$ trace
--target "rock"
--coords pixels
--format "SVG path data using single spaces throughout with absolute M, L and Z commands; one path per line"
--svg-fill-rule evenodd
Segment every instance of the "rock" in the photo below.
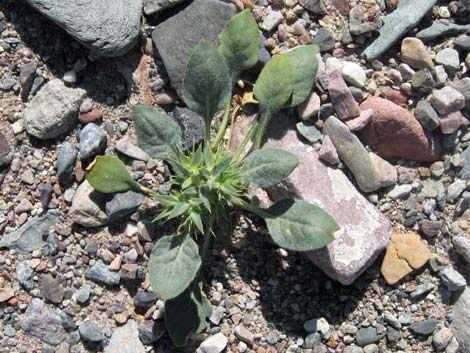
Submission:
M 356 336 L 356 341 L 357 345 L 363 347 L 373 343 L 377 342 L 386 336 L 386 332 L 384 332 L 378 333 L 376 328 L 371 326 L 368 327 L 362 328 L 361 328 L 357 331 Z
M 109 57 L 114 57 L 122 55 L 129 51 L 137 42 L 140 31 L 140 20 L 142 8 L 142 4 L 141 0 L 110 0 L 94 2 L 77 2 L 65 3 L 55 0 L 27 0 L 28 3 L 43 15 L 51 20 L 83 45 L 99 55 Z
M 124 264 L 120 267 L 119 274 L 122 280 L 127 281 L 132 281 L 136 279 L 137 275 L 138 268 L 137 264 L 131 263 L 128 263 Z
M 432 25 L 416 33 L 416 37 L 424 41 L 430 41 L 441 37 L 445 37 L 466 32 L 470 29 L 470 25 L 459 25 L 451 23 L 452 24 L 446 24 L 434 22 L 433 21 Z M 453 43 L 457 45 L 456 41 Z
M 443 223 L 442 221 L 435 221 L 424 219 L 418 222 L 420 231 L 426 236 L 429 237 L 433 237 L 439 234 L 440 231 Z
M 339 157 L 335 147 L 329 136 L 324 136 L 322 146 L 319 152 L 319 158 L 324 161 L 331 164 L 335 165 L 340 163 Z
M 437 320 L 433 318 L 431 318 L 412 324 L 410 327 L 410 329 L 413 333 L 427 336 L 433 333 L 437 326 Z
M 426 281 L 425 283 L 418 285 L 414 291 L 410 294 L 410 297 L 413 299 L 417 299 L 426 294 L 427 294 L 432 291 L 435 287 L 435 285 L 431 283 L 427 282 Z
M 276 29 L 278 25 L 282 23 L 284 19 L 284 18 L 281 12 L 271 10 L 264 18 L 262 23 L 260 24 L 260 28 L 266 32 L 270 32 Z
M 10 164 L 12 158 L 11 154 L 11 150 L 8 141 L 5 137 L 1 131 L 0 132 L 0 168 L 1 168 Z
M 23 288 L 29 291 L 33 289 L 34 284 L 32 280 L 33 276 L 33 271 L 30 265 L 31 264 L 29 260 L 24 260 L 26 261 L 16 262 L 16 276 L 18 281 Z
M 24 112 L 24 122 L 26 130 L 29 134 L 40 139 L 52 139 L 66 133 L 76 125 L 77 121 L 78 109 L 87 91 L 79 88 L 69 88 L 64 85 L 62 81 L 58 79 L 54 79 L 46 84 L 34 97 L 27 106 Z
M 152 305 L 154 305 L 159 298 L 158 294 L 154 292 L 148 291 L 146 291 L 139 289 L 134 297 L 134 304 L 136 308 L 136 310 L 143 312 L 147 311 Z
M 453 334 L 451 329 L 447 328 L 443 328 L 441 329 L 433 335 L 433 344 L 437 351 L 442 351 L 446 348 L 453 337 Z
M 105 340 L 105 336 L 101 333 L 97 325 L 94 321 L 88 320 L 86 320 L 80 325 L 78 329 L 80 334 L 81 339 L 87 343 L 92 344 L 99 344 L 103 341 Z
M 116 143 L 115 147 L 117 151 L 133 159 L 147 162 L 150 158 L 148 154 L 145 152 L 139 147 L 132 143 L 128 137 L 125 137 L 116 142 Z
M 441 178 L 445 171 L 445 166 L 444 162 L 440 161 L 436 161 L 438 162 L 434 162 L 430 167 L 430 171 L 432 176 L 436 178 Z
M 451 327 L 460 346 L 460 352 L 465 352 L 470 351 L 470 288 L 467 287 L 458 297 L 452 308 L 452 316 L 455 318 L 452 322 Z
M 389 285 L 396 284 L 401 279 L 414 270 L 421 268 L 429 259 L 431 255 L 430 251 L 418 235 L 412 233 L 407 234 L 393 234 L 387 249 L 385 257 L 382 264 L 381 271 L 382 274 Z
M 133 213 L 143 202 L 145 198 L 143 194 L 130 190 L 123 193 L 119 193 L 115 194 L 111 200 L 106 203 L 106 210 L 110 222 L 126 217 Z
M 346 121 L 346 125 L 348 126 L 351 131 L 358 131 L 363 129 L 368 124 L 372 121 L 373 112 L 372 109 L 366 109 L 368 110 L 361 111 L 361 113 L 359 117 Z
M 438 65 L 436 66 L 435 67 L 435 86 L 439 88 L 444 86 L 446 83 L 449 77 L 444 66 L 442 65 Z
M 432 92 L 434 88 L 435 84 L 434 78 L 428 69 L 424 69 L 417 72 L 412 78 L 411 86 L 414 93 L 418 95 L 426 95 Z
M 444 285 L 446 286 L 449 291 L 459 291 L 465 288 L 467 284 L 467 283 L 464 277 L 456 270 L 451 266 L 450 265 L 439 271 L 439 276 Z
M 470 49 L 470 36 L 466 35 L 461 35 L 463 36 L 459 36 L 454 42 L 454 45 L 457 47 L 466 51 L 469 51 Z
M 326 121 L 324 125 L 324 133 L 329 136 L 335 147 L 340 159 L 345 163 L 354 175 L 357 182 L 362 191 L 367 192 L 371 192 L 376 190 L 381 187 L 379 183 L 379 179 L 378 175 L 366 149 L 364 147 L 358 138 L 351 132 L 347 126 L 338 119 L 331 115 Z
M 173 87 L 178 91 L 181 89 L 182 82 L 186 65 L 193 50 L 201 39 L 205 39 L 216 46 L 219 34 L 223 29 L 226 23 L 236 12 L 235 7 L 231 4 L 224 3 L 218 0 L 199 0 L 191 3 L 186 7 L 175 15 L 168 18 L 158 24 L 152 34 L 152 38 L 161 57 Z
M 325 2 L 325 0 L 300 0 L 300 5 L 305 8 L 305 9 L 314 13 L 315 14 L 319 15 L 323 15 L 327 14 L 327 8 Z
M 418 101 L 418 103 L 414 112 L 415 117 L 416 117 L 423 127 L 425 129 L 429 131 L 434 131 L 439 125 L 439 118 L 436 112 L 430 103 L 424 100 Z
M 303 326 L 305 331 L 309 333 L 320 332 L 320 334 L 324 337 L 329 333 L 330 327 L 328 321 L 324 318 L 315 318 L 304 322 Z
M 439 51 L 437 54 L 435 59 L 436 63 L 443 65 L 449 73 L 454 73 L 459 68 L 460 64 L 459 53 L 454 49 L 450 48 L 446 48 L 444 49 Z
M 103 113 L 100 111 L 96 109 L 92 109 L 91 111 L 84 113 L 80 113 L 78 118 L 80 122 L 80 123 L 85 124 L 101 120 L 103 117 Z
M 151 345 L 159 340 L 166 333 L 165 324 L 161 321 L 145 320 L 143 324 L 141 324 L 138 328 L 139 333 L 139 337 L 141 341 L 144 345 Z
M 297 107 L 297 111 L 301 120 L 307 120 L 313 117 L 317 116 L 320 110 L 321 102 L 320 98 L 317 93 L 313 92 L 306 98 L 304 102 Z
M 43 298 L 47 301 L 51 302 L 55 304 L 59 304 L 63 301 L 64 297 L 64 290 L 62 286 L 59 281 L 55 278 L 48 274 L 41 277 L 41 283 Z
M 394 166 L 389 163 L 375 154 L 369 151 L 369 157 L 371 161 L 378 176 L 378 180 L 380 188 L 390 186 L 396 184 L 398 179 L 398 175 L 396 170 Z
M 470 147 L 467 147 L 463 153 L 462 152 L 461 157 L 464 161 L 462 169 L 458 172 L 458 177 L 464 180 L 470 180 Z
M 72 297 L 78 304 L 83 305 L 87 303 L 90 297 L 91 291 L 91 286 L 88 284 L 86 284 L 77 291 Z
M 314 123 L 310 122 L 303 122 L 303 121 L 296 124 L 296 128 L 300 135 L 305 138 L 308 142 L 313 143 L 317 142 L 321 139 L 322 135 L 321 131 L 317 129 Z
M 451 134 L 457 131 L 461 126 L 465 126 L 469 124 L 469 121 L 464 117 L 460 111 L 457 111 L 443 116 L 441 116 L 440 122 L 440 129 L 443 134 Z
M 125 325 L 116 329 L 113 334 L 108 344 L 103 351 L 106 353 L 144 353 L 146 352 L 145 348 L 139 339 L 138 324 L 133 320 L 129 320 Z
M 450 185 L 449 185 L 447 193 L 447 201 L 451 202 L 455 202 L 457 199 L 462 193 L 466 188 L 466 182 L 463 180 L 457 179 L 457 180 Z
M 330 76 L 328 87 L 328 91 L 336 113 L 338 117 L 342 120 L 346 120 L 351 118 L 355 118 L 360 116 L 361 111 L 358 105 L 347 86 L 343 78 L 341 73 L 338 71 L 334 71 Z
M 0 248 L 14 249 L 21 253 L 29 253 L 35 250 L 38 250 L 47 244 L 44 240 L 49 234 L 50 228 L 59 222 L 59 212 L 56 210 L 51 210 L 42 216 L 36 216 L 21 226 L 18 230 L 4 235 L 0 240 Z
M 74 145 L 69 142 L 65 142 L 60 148 L 57 154 L 57 176 L 61 182 L 69 182 L 73 180 L 74 176 L 73 172 L 78 152 Z
M 372 109 L 374 113 L 372 118 L 372 122 L 359 132 L 360 137 L 365 144 L 375 147 L 377 154 L 384 158 L 399 157 L 413 160 L 426 161 L 434 161 L 440 158 L 441 148 L 440 142 L 437 137 L 425 133 L 422 127 L 412 114 L 405 109 L 387 100 L 373 96 L 369 96 L 361 105 L 361 110 Z
M 401 60 L 415 69 L 421 70 L 427 68 L 432 68 L 433 64 L 429 53 L 422 41 L 417 38 L 411 37 L 403 39 L 401 46 Z
M 21 66 L 20 69 L 20 77 L 21 91 L 21 95 L 23 100 L 26 100 L 31 90 L 35 76 L 35 74 L 37 69 L 37 65 L 35 61 L 32 61 Z
M 389 197 L 395 200 L 405 199 L 410 194 L 412 190 L 412 186 L 408 184 L 403 184 L 405 185 L 398 185 L 393 188 L 388 194 Z
M 144 8 L 143 8 L 145 15 L 149 16 L 152 15 L 157 14 L 165 10 L 177 5 L 186 1 L 187 0 L 148 0 L 145 2 L 144 0 Z
M 62 319 L 58 311 L 51 309 L 41 300 L 37 298 L 32 298 L 25 313 L 19 317 L 19 322 L 20 326 L 26 333 L 35 337 L 51 345 L 57 346 L 58 345 L 67 338 L 67 334 L 62 324 Z
M 361 54 L 370 61 L 380 56 L 393 46 L 402 36 L 416 26 L 424 16 L 427 13 L 432 9 L 437 0 L 423 0 L 418 3 L 414 0 L 400 0 L 399 4 L 397 9 L 389 14 L 384 19 L 384 25 L 380 28 L 378 37 L 375 38 L 366 48 Z
M 255 340 L 254 334 L 247 330 L 244 326 L 239 325 L 235 327 L 234 333 L 237 338 L 242 341 L 250 345 L 252 345 L 254 342 L 254 338 Z
M 470 110 L 470 78 L 466 77 L 460 80 L 455 80 L 450 86 L 456 90 L 464 96 L 465 100 L 465 109 Z
M 430 101 L 433 106 L 438 112 L 439 114 L 444 115 L 461 110 L 465 105 L 465 97 L 459 92 L 455 89 L 449 86 L 447 86 L 439 90 L 436 90 L 431 97 Z
M 403 327 L 402 326 L 400 322 L 396 316 L 392 313 L 388 311 L 385 311 L 383 315 L 384 321 L 385 321 L 393 327 L 398 330 L 399 330 Z
M 275 201 L 287 196 L 296 197 L 317 204 L 334 216 L 341 229 L 335 233 L 335 240 L 324 248 L 307 254 L 308 258 L 312 260 L 319 268 L 332 278 L 346 285 L 350 284 L 375 261 L 388 242 L 391 228 L 389 221 L 370 203 L 357 191 L 341 170 L 328 167 L 319 160 L 318 155 L 298 139 L 295 129 L 286 117 L 279 116 L 272 121 L 268 130 L 266 147 L 281 148 L 297 155 L 300 160 L 300 164 L 284 182 L 267 190 L 271 199 Z M 246 119 L 237 124 L 234 130 L 233 142 L 232 147 L 238 146 L 249 128 L 250 121 Z M 275 138 L 277 131 L 283 131 L 282 137 Z
M 101 261 L 96 262 L 93 266 L 87 269 L 85 273 L 85 278 L 97 283 L 104 284 L 110 286 L 118 285 L 120 281 L 120 277 L 118 273 L 110 271 L 110 269 Z
M 453 243 L 455 252 L 461 255 L 468 264 L 470 264 L 470 239 L 463 236 L 458 236 L 453 238 Z
M 318 45 L 318 48 L 319 46 L 321 52 L 327 52 L 333 50 L 335 47 L 335 40 L 333 34 L 328 28 L 322 27 L 317 31 L 317 32 L 312 42 L 314 44 Z
M 376 4 L 372 3 L 364 3 L 352 7 L 349 13 L 349 29 L 351 34 L 356 35 L 361 35 L 375 30 L 380 28 L 382 24 L 382 20 L 380 14 L 380 8 Z
M 349 11 L 349 0 L 331 0 L 331 2 L 336 9 L 344 16 L 348 15 Z
M 79 224 L 85 227 L 97 227 L 106 224 L 108 220 L 107 214 L 104 211 L 104 201 L 105 195 L 102 194 L 95 191 L 89 183 L 85 180 L 76 191 L 72 201 L 72 204 L 69 210 L 69 215 L 72 222 Z
M 182 130 L 182 143 L 184 151 L 189 151 L 195 145 L 203 141 L 205 134 L 205 124 L 204 119 L 197 114 L 186 108 L 176 107 L 172 114 L 173 117 L 178 124 Z
M 361 66 L 356 63 L 350 62 L 346 62 L 343 67 L 342 70 L 342 74 L 344 79 L 349 83 L 357 87 L 362 88 L 364 85 L 367 79 L 366 74 L 364 70 Z
M 223 351 L 227 345 L 228 341 L 228 340 L 222 333 L 218 333 L 216 334 L 211 336 L 204 340 L 199 347 L 196 352 L 197 353 L 219 353 Z
M 90 159 L 94 157 L 98 154 L 103 153 L 106 147 L 106 141 L 107 139 L 105 134 L 100 128 L 100 127 L 93 123 L 90 123 L 83 128 L 80 132 L 79 138 L 80 142 L 80 159 L 85 160 Z

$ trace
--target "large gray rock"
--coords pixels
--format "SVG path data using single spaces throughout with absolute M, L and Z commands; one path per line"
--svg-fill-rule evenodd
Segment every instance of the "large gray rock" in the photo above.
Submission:
M 19 317 L 19 323 L 22 329 L 29 334 L 51 345 L 58 345 L 67 338 L 67 334 L 62 324 L 62 318 L 58 311 L 49 307 L 41 300 L 33 297 L 25 313 Z
M 71 207 L 69 211 L 69 215 L 72 222 L 79 224 L 85 227 L 95 227 L 103 225 L 107 223 L 108 219 L 106 212 L 104 210 L 104 202 L 105 202 L 103 194 L 96 192 L 86 179 L 77 190 L 73 198 Z
M 332 278 L 346 285 L 350 284 L 374 262 L 377 257 L 385 248 L 388 243 L 392 229 L 389 221 L 381 212 L 361 195 L 341 170 L 328 167 L 320 161 L 316 152 L 298 139 L 294 125 L 284 116 L 283 119 L 276 119 L 272 122 L 268 132 L 269 138 L 266 143 L 266 147 L 281 148 L 297 155 L 300 161 L 299 165 L 285 181 L 267 190 L 271 200 L 276 201 L 286 197 L 296 197 L 319 205 L 334 217 L 341 229 L 335 233 L 335 240 L 323 249 L 307 253 L 308 258 Z M 249 128 L 249 120 L 245 119 L 235 127 L 232 146 L 238 146 Z
M 142 0 L 102 0 L 98 1 L 86 0 L 74 1 L 76 0 L 27 0 L 28 3 L 43 15 L 50 19 L 78 41 L 86 47 L 92 50 L 101 56 L 112 57 L 118 56 L 124 54 L 132 48 L 137 41 L 140 30 L 140 21 L 142 9 Z
M 27 132 L 31 135 L 40 139 L 52 139 L 62 134 L 66 133 L 76 125 L 77 121 L 79 107 L 86 93 L 85 90 L 78 88 L 67 88 L 62 81 L 58 79 L 54 79 L 45 85 L 30 102 L 24 112 L 24 121 Z
M 6 234 L 0 239 L 0 248 L 14 249 L 22 253 L 28 253 L 42 248 L 47 243 L 42 239 L 47 238 L 50 228 L 59 221 L 59 212 L 56 210 L 51 210 L 43 216 L 38 216 L 33 218 L 18 229 L 12 233 Z
M 120 327 L 115 330 L 109 342 L 104 351 L 106 353 L 145 353 L 145 348 L 139 338 L 139 334 L 138 327 L 137 323 L 133 320 L 129 320 L 126 325 Z
M 461 350 L 458 352 L 470 352 L 470 289 L 467 287 L 460 295 L 455 303 L 453 307 L 453 315 L 454 319 L 452 323 L 451 327 L 459 343 Z
M 218 0 L 198 0 L 193 2 L 173 16 L 169 18 L 157 25 L 152 35 L 153 40 L 163 61 L 172 85 L 178 92 L 181 88 L 185 69 L 187 63 L 193 50 L 202 38 L 216 46 L 218 42 L 218 36 L 227 22 L 236 12 L 235 8 L 232 4 L 228 4 Z

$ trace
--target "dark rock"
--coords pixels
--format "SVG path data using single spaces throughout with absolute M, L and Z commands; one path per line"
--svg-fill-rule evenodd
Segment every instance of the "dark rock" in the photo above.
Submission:
M 0 130 L 0 168 L 10 164 L 12 158 L 11 155 L 11 150 L 8 141 L 2 133 Z
M 114 221 L 128 216 L 134 212 L 143 202 L 145 198 L 142 194 L 131 190 L 124 193 L 119 193 L 115 194 L 111 200 L 106 203 L 106 211 L 108 215 L 110 221 Z
M 425 129 L 429 131 L 434 131 L 439 125 L 439 118 L 437 113 L 434 109 L 430 103 L 424 100 L 420 100 L 417 105 L 414 113 L 416 117 L 423 127 Z
M 465 278 L 456 270 L 450 265 L 443 269 L 438 273 L 442 283 L 446 286 L 448 290 L 453 292 L 456 291 L 460 291 L 466 288 L 467 283 Z
M 311 143 L 315 143 L 321 139 L 322 135 L 321 131 L 316 128 L 314 124 L 310 121 L 302 121 L 296 124 L 296 128 L 300 135 L 304 137 L 305 139 Z
M 428 237 L 433 237 L 439 234 L 441 228 L 443 223 L 442 221 L 433 221 L 424 219 L 419 222 L 419 228 L 422 233 Z
M 454 41 L 455 46 L 466 51 L 470 51 L 470 36 L 464 35 L 460 36 Z
M 75 293 L 73 297 L 78 304 L 83 305 L 89 300 L 91 292 L 91 286 L 88 284 L 82 287 Z
M 351 92 L 348 88 L 342 76 L 341 72 L 335 70 L 330 76 L 328 87 L 328 91 L 334 108 L 337 115 L 339 119 L 344 120 L 360 116 L 361 111 Z
M 197 114 L 190 110 L 186 108 L 176 107 L 172 114 L 173 117 L 180 127 L 182 131 L 182 142 L 184 151 L 188 151 L 195 145 L 203 141 L 205 133 L 205 124 L 204 119 Z
M 322 27 L 317 31 L 312 43 L 318 45 L 322 53 L 323 52 L 327 52 L 334 49 L 335 45 L 335 40 L 333 36 L 333 34 L 328 28 Z
M 51 201 L 54 191 L 53 187 L 51 185 L 47 184 L 42 188 L 41 193 L 40 200 L 44 210 L 47 210 L 49 206 L 50 201 Z
M 137 310 L 144 312 L 149 309 L 152 305 L 154 305 L 159 298 L 158 294 L 154 292 L 150 292 L 139 289 L 134 297 L 134 304 Z
M 37 67 L 37 66 L 36 62 L 32 61 L 32 62 L 25 64 L 20 67 L 20 73 L 21 95 L 24 101 L 25 100 L 26 100 L 31 90 L 34 80 Z
M 69 182 L 74 179 L 74 175 L 73 171 L 78 153 L 77 149 L 75 148 L 74 144 L 69 142 L 65 142 L 60 148 L 57 155 L 57 176 L 61 182 Z
M 462 152 L 461 157 L 464 161 L 464 163 L 462 169 L 459 171 L 458 176 L 461 179 L 466 180 L 470 180 L 470 147 L 467 147 L 463 153 Z
M 431 26 L 424 29 L 420 31 L 416 34 L 416 37 L 421 40 L 426 42 L 442 37 L 450 36 L 466 32 L 466 31 L 470 30 L 470 25 L 459 25 L 451 23 L 452 24 L 446 24 L 434 22 Z M 460 37 L 454 42 L 458 47 L 457 42 Z
M 425 335 L 427 336 L 433 333 L 435 330 L 437 326 L 437 320 L 433 318 L 431 318 L 412 324 L 410 327 L 410 329 L 413 333 L 421 335 Z
M 99 261 L 97 263 L 88 269 L 85 273 L 86 278 L 95 282 L 111 286 L 118 285 L 120 281 L 120 277 L 118 273 L 110 271 L 108 267 L 103 262 Z
M 63 301 L 64 297 L 64 290 L 60 282 L 49 274 L 42 276 L 41 283 L 43 298 L 46 300 L 55 304 L 59 304 Z
M 144 345 L 151 345 L 156 342 L 161 338 L 162 338 L 166 331 L 163 321 L 159 320 L 160 321 L 145 320 L 138 328 L 139 333 L 139 337 L 141 341 Z
M 314 14 L 321 15 L 325 15 L 327 12 L 327 8 L 324 0 L 300 0 L 300 5 L 305 8 L 305 9 L 314 13 Z
M 99 344 L 106 339 L 105 338 L 104 336 L 100 331 L 97 325 L 94 321 L 88 320 L 82 323 L 79 327 L 79 331 L 81 339 L 86 342 L 90 344 Z
M 362 347 L 374 343 L 380 340 L 386 336 L 386 332 L 378 333 L 376 328 L 371 326 L 368 327 L 359 329 L 356 334 L 356 344 Z
M 236 12 L 235 8 L 232 4 L 228 4 L 218 0 L 199 0 L 191 3 L 186 7 L 175 15 L 168 18 L 158 24 L 152 34 L 152 38 L 162 59 L 171 82 L 172 86 L 178 91 L 181 89 L 186 65 L 193 50 L 202 38 L 217 46 L 219 32 L 220 34 L 226 23 Z
M 144 6 L 144 13 L 147 15 L 153 15 L 161 12 L 167 9 L 184 2 L 188 0 L 147 0 Z
M 107 139 L 105 134 L 95 123 L 90 123 L 83 128 L 80 132 L 79 138 L 80 140 L 80 159 L 85 160 L 90 159 L 101 153 L 105 151 L 106 145 L 106 141 Z
M 412 87 L 413 91 L 419 95 L 425 95 L 431 92 L 432 92 L 433 88 L 434 88 L 435 84 L 434 80 L 431 74 L 427 69 L 425 69 L 418 71 L 412 78 Z

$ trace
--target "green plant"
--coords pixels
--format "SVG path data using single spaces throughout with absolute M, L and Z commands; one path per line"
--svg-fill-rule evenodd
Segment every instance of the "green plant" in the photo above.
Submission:
M 176 345 L 184 345 L 190 333 L 199 333 L 205 326 L 205 321 L 212 311 L 201 289 L 203 281 L 202 264 L 207 256 L 217 223 L 234 207 L 241 207 L 264 218 L 271 236 L 275 243 L 284 248 L 296 251 L 308 251 L 321 248 L 331 242 L 338 227 L 334 219 L 319 207 L 302 200 L 286 198 L 267 209 L 259 208 L 249 200 L 247 192 L 248 185 L 265 188 L 281 182 L 295 169 L 299 162 L 296 156 L 284 150 L 268 148 L 260 149 L 264 132 L 273 114 L 283 108 L 293 107 L 305 100 L 313 85 L 317 69 L 317 47 L 311 45 L 298 48 L 286 54 L 274 56 L 265 66 L 255 84 L 254 91 L 260 112 L 241 144 L 233 155 L 223 149 L 221 142 L 228 126 L 231 107 L 232 91 L 241 71 L 254 66 L 258 60 L 259 30 L 249 11 L 243 11 L 231 19 L 220 36 L 220 46 L 215 48 L 203 40 L 195 47 L 186 69 L 182 98 L 188 107 L 202 116 L 206 125 L 205 141 L 185 155 L 181 146 L 181 131 L 178 125 L 164 113 L 150 107 L 136 106 L 132 112 L 139 146 L 153 158 L 167 160 L 173 172 L 170 195 L 163 195 L 139 184 L 131 178 L 125 165 L 116 157 L 108 155 L 98 157 L 87 173 L 87 179 L 96 190 L 106 193 L 122 192 L 130 189 L 145 193 L 154 198 L 161 204 L 161 210 L 154 221 L 180 220 L 174 235 L 164 236 L 156 242 L 149 261 L 150 280 L 152 289 L 160 294 L 165 301 L 165 318 L 167 330 Z M 211 121 L 222 108 L 225 112 L 215 138 L 211 140 Z M 254 147 L 246 154 L 247 145 L 254 137 Z

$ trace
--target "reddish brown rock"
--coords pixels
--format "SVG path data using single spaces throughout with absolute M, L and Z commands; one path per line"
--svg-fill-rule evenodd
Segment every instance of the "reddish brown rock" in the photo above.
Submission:
M 360 131 L 360 137 L 365 144 L 375 147 L 377 154 L 384 158 L 399 157 L 412 160 L 423 161 L 434 161 L 439 159 L 441 151 L 441 145 L 437 136 L 430 134 L 426 134 L 419 122 L 414 117 L 412 113 L 390 101 L 376 96 L 370 96 L 360 106 L 362 110 L 372 109 L 374 113 L 370 124 Z
M 349 12 L 349 0 L 332 0 L 332 3 L 335 8 L 344 16 L 347 16 Z
M 328 91 L 334 108 L 338 118 L 342 120 L 346 120 L 360 116 L 361 111 L 351 92 L 346 84 L 340 71 L 335 71 L 330 74 L 328 86 Z
M 82 124 L 86 124 L 92 122 L 102 119 L 103 115 L 102 112 L 99 111 L 95 109 L 93 109 L 89 112 L 80 114 L 79 116 L 79 120 Z

